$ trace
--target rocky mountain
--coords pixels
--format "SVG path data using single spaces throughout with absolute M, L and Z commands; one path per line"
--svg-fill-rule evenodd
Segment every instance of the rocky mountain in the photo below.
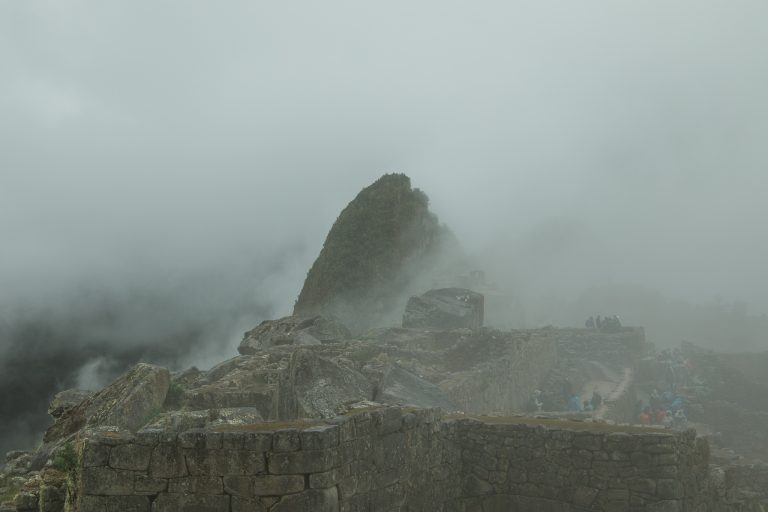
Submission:
M 294 315 L 305 316 L 320 314 L 337 316 L 355 332 L 380 325 L 402 313 L 402 309 L 409 295 L 430 288 L 432 277 L 456 264 L 460 250 L 455 238 L 430 210 L 427 194 L 418 189 L 412 188 L 410 178 L 403 174 L 386 174 L 358 194 L 342 211 L 329 232 L 319 256 L 310 268 L 294 309 Z

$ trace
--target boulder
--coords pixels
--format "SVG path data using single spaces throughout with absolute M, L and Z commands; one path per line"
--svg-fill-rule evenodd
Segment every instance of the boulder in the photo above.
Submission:
M 81 403 L 86 399 L 92 396 L 94 392 L 75 389 L 67 389 L 56 394 L 50 404 L 47 412 L 54 418 L 58 418 L 68 411 Z
M 136 431 L 150 420 L 161 409 L 170 385 L 170 372 L 165 368 L 144 363 L 139 363 L 107 387 L 62 413 L 53 426 L 45 433 L 44 443 L 51 443 L 69 436 L 85 426 L 100 426 L 109 425 Z
M 284 385 L 285 393 L 281 390 L 283 401 L 281 407 L 286 418 L 330 418 L 336 415 L 336 409 L 340 404 L 371 399 L 373 394 L 373 386 L 361 373 L 339 361 L 335 361 L 318 356 L 315 352 L 305 349 L 298 349 L 292 354 Z
M 432 408 L 439 407 L 448 413 L 460 409 L 440 387 L 425 380 L 398 365 L 391 365 L 385 372 L 375 397 L 375 401 L 387 404 L 425 408 Z
M 476 330 L 482 327 L 484 312 L 484 299 L 483 295 L 464 288 L 445 288 L 431 290 L 420 296 L 411 297 L 408 302 L 403 317 L 403 327 L 410 328 L 430 328 L 443 330 L 465 328 Z
M 275 320 L 266 320 L 250 331 L 246 332 L 238 350 L 241 354 L 253 354 L 259 351 L 277 346 L 290 345 L 313 345 L 347 340 L 350 336 L 350 332 L 342 323 L 335 318 L 317 315 L 309 317 L 291 316 Z
M 199 383 L 185 392 L 185 402 L 188 407 L 196 409 L 210 409 L 254 407 L 264 419 L 278 419 L 277 401 L 283 376 L 289 364 L 290 354 L 276 350 L 251 356 L 237 356 L 210 369 Z

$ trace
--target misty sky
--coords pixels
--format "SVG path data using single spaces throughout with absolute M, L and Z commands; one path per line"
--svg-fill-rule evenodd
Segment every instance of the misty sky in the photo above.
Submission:
M 201 308 L 228 303 L 231 289 L 274 316 L 288 312 L 337 212 L 364 186 L 386 171 L 406 172 L 431 197 L 433 208 L 474 254 L 525 297 L 548 293 L 574 295 L 595 284 L 637 283 L 676 298 L 705 302 L 716 296 L 745 301 L 756 315 L 768 312 L 765 283 L 768 248 L 765 225 L 768 180 L 768 4 L 762 0 L 704 1 L 335 2 L 65 1 L 0 2 L 0 308 L 42 304 L 54 310 L 85 287 L 127 293 L 148 288 L 188 296 L 209 289 L 209 296 L 192 301 Z M 206 282 L 187 293 L 182 288 L 189 282 Z
M 0 0 L 0 450 L 34 446 L 50 421 L 44 410 L 53 394 L 68 387 L 98 389 L 139 359 L 179 368 L 193 364 L 207 366 L 232 355 L 243 332 L 261 320 L 289 313 L 308 269 L 338 213 L 357 192 L 385 172 L 405 172 L 431 197 L 433 210 L 453 229 L 478 266 L 518 302 L 512 326 L 579 325 L 587 314 L 621 314 L 626 323 L 646 325 L 650 341 L 671 344 L 687 338 L 721 348 L 765 349 L 766 296 L 768 157 L 768 4 L 763 0 L 622 0 L 465 2 L 437 1 L 344 2 Z M 753 316 L 720 314 L 741 300 Z

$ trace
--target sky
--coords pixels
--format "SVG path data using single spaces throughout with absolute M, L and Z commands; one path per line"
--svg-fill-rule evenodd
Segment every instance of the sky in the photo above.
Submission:
M 28 0 L 0 2 L 0 356 L 23 370 L 30 361 L 74 351 L 75 356 L 39 393 L 71 385 L 100 386 L 128 361 L 152 355 L 173 366 L 207 365 L 233 352 L 242 332 L 265 318 L 287 315 L 337 213 L 364 187 L 386 172 L 404 172 L 430 196 L 432 207 L 494 281 L 513 292 L 529 313 L 526 325 L 579 323 L 584 308 L 540 311 L 540 304 L 572 304 L 597 289 L 621 287 L 691 304 L 742 303 L 757 317 L 768 313 L 765 283 L 768 248 L 765 226 L 768 180 L 768 4 L 761 0 L 585 1 L 261 2 Z

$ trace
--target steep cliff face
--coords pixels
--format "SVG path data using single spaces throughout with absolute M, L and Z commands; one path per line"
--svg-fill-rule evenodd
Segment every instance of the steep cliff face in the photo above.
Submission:
M 411 187 L 410 178 L 403 174 L 387 174 L 360 192 L 341 213 L 329 232 L 321 252 L 309 271 L 302 290 L 295 305 L 294 315 L 332 314 L 339 317 L 355 331 L 376 325 L 392 311 L 401 311 L 409 293 L 416 285 L 416 275 L 428 284 L 428 271 L 443 267 L 446 253 L 457 249 L 458 245 L 449 231 L 428 208 L 428 198 L 422 191 Z

